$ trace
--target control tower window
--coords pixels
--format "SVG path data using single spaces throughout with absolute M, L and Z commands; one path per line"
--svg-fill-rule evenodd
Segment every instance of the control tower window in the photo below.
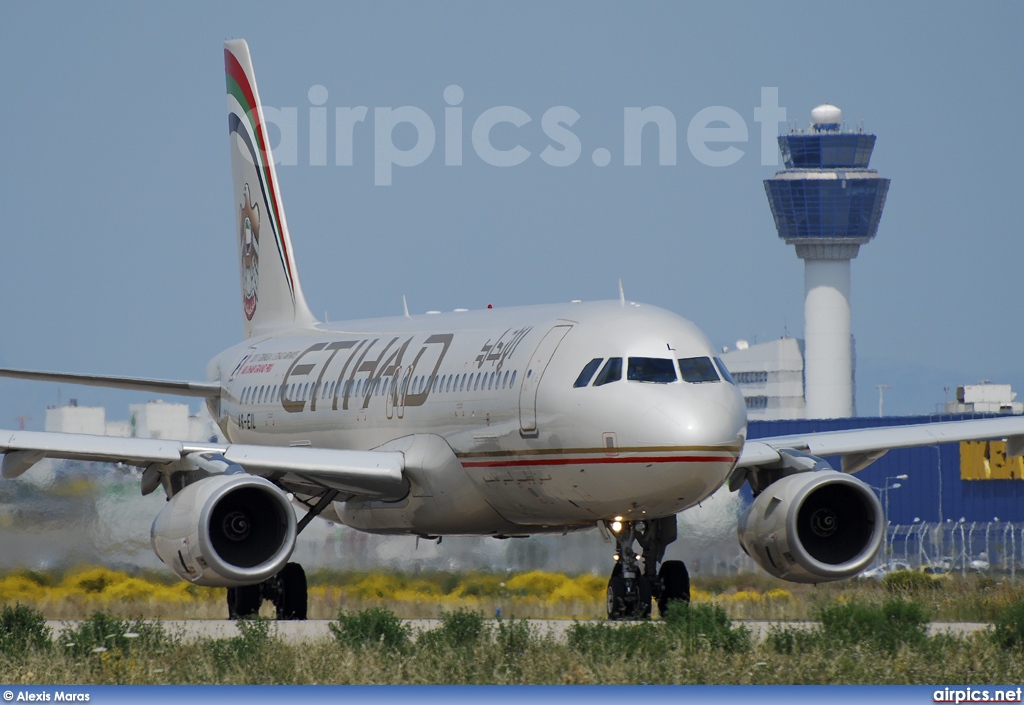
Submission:
M 669 383 L 674 382 L 678 379 L 673 361 L 669 359 L 638 357 L 630 357 L 628 361 L 628 371 L 627 380 L 654 383 Z
M 722 378 L 726 381 L 734 385 L 736 385 L 735 381 L 727 369 L 723 361 L 719 358 L 715 356 L 714 361 Z
M 605 364 L 595 381 L 594 386 L 601 386 L 605 384 L 621 380 L 622 374 L 622 358 L 610 358 Z
M 694 358 L 685 358 L 679 360 L 680 371 L 684 380 L 691 383 L 716 382 L 721 380 L 710 358 L 706 357 L 696 357 Z
M 596 358 L 587 363 L 576 380 L 573 385 L 574 388 L 586 387 L 590 382 L 598 368 L 603 360 L 603 358 Z M 507 378 L 507 371 L 506 373 L 506 380 Z

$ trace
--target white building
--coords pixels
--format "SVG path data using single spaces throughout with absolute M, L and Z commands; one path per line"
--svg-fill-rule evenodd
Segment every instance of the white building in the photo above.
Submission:
M 188 404 L 172 403 L 156 400 L 141 404 L 132 404 L 129 408 L 130 416 L 128 420 L 106 422 L 104 407 L 79 407 L 75 399 L 67 406 L 47 408 L 45 430 L 55 432 L 131 437 L 200 441 L 219 440 L 223 437 L 204 405 L 196 415 L 191 415 Z
M 45 431 L 51 432 L 74 433 L 96 435 L 105 435 L 106 428 L 104 407 L 89 407 L 79 406 L 76 399 L 71 399 L 67 406 L 55 407 L 48 407 L 46 411 L 45 424 Z
M 746 403 L 748 418 L 752 420 L 776 420 L 805 418 L 803 341 L 794 338 L 784 337 L 771 342 L 751 345 L 743 340 L 737 342 L 736 349 L 724 352 L 721 357 L 743 394 Z
M 1013 392 L 1010 384 L 995 384 L 985 382 L 975 385 L 966 385 L 957 387 L 957 402 L 948 402 L 945 406 L 945 413 L 950 414 L 977 413 L 1005 413 L 1020 414 L 1024 413 L 1024 403 L 1015 401 L 1017 394 Z

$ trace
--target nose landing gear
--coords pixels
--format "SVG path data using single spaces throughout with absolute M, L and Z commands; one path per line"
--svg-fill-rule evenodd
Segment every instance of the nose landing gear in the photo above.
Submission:
M 615 538 L 617 545 L 616 561 L 607 588 L 607 614 L 609 620 L 650 618 L 653 600 L 657 600 L 660 613 L 663 617 L 672 600 L 690 601 L 689 576 L 684 564 L 679 560 L 662 561 L 666 547 L 677 539 L 676 520 L 675 515 L 648 521 L 613 521 L 605 524 Z M 633 552 L 633 542 L 639 543 L 642 549 L 641 556 Z

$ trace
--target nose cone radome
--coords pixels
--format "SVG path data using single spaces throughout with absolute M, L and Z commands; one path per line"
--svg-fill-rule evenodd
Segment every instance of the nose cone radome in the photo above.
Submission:
M 722 382 L 686 386 L 684 393 L 655 406 L 644 415 L 643 426 L 648 433 L 672 440 L 672 445 L 700 446 L 731 445 L 742 441 L 746 435 L 746 411 L 741 393 L 735 386 Z

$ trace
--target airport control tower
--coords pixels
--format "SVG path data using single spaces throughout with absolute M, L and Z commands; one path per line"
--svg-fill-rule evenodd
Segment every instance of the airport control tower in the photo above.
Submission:
M 778 137 L 786 169 L 764 182 L 779 237 L 795 247 L 797 256 L 805 262 L 805 394 L 807 418 L 838 418 L 854 416 L 854 376 L 850 300 L 850 261 L 857 256 L 860 247 L 876 235 L 890 181 L 867 167 L 877 136 L 843 129 L 840 108 L 826 104 L 813 108 L 811 128 Z

